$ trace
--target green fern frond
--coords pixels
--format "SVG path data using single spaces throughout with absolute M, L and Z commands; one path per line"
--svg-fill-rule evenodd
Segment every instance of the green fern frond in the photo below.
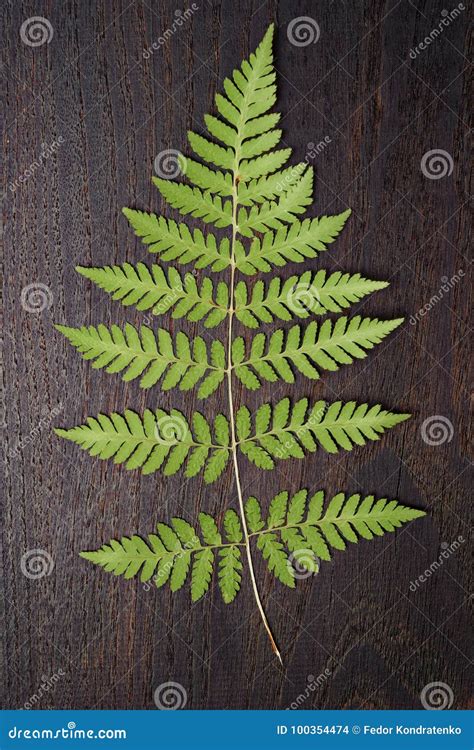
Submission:
M 320 379 L 320 370 L 337 371 L 341 365 L 349 365 L 356 359 L 363 359 L 372 348 L 402 323 L 404 319 L 399 319 L 384 321 L 356 316 L 351 319 L 342 316 L 335 321 L 327 320 L 319 326 L 313 321 L 304 331 L 297 324 L 286 332 L 280 329 L 267 338 L 262 332 L 253 338 L 249 353 L 245 352 L 244 338 L 239 337 L 232 342 L 232 359 L 235 374 L 248 389 L 255 390 L 261 386 L 261 381 L 275 382 L 280 379 L 292 384 L 295 380 L 294 370 L 311 379 Z
M 357 543 L 361 539 L 369 540 L 395 530 L 403 524 L 426 515 L 423 511 L 406 507 L 394 500 L 378 499 L 368 496 L 337 494 L 329 501 L 324 512 L 324 491 L 318 491 L 308 499 L 308 490 L 302 489 L 291 497 L 287 491 L 281 492 L 272 499 L 266 521 L 262 520 L 261 505 L 255 497 L 250 497 L 245 504 L 246 521 L 271 573 L 280 581 L 291 588 L 295 588 L 295 570 L 317 573 L 320 561 L 331 561 L 332 550 L 344 551 L 348 542 Z M 194 602 L 208 592 L 215 563 L 215 551 L 218 557 L 218 585 L 225 603 L 233 602 L 240 588 L 242 565 L 243 532 L 237 513 L 233 510 L 227 510 L 223 522 L 225 542 L 214 518 L 206 514 L 199 514 L 200 531 L 180 518 L 171 518 L 171 526 L 159 522 L 156 532 L 143 539 L 137 535 L 111 541 L 95 551 L 81 552 L 82 557 L 115 575 L 130 579 L 138 575 L 142 583 L 152 580 L 158 588 L 169 582 L 171 590 L 176 592 L 184 585 L 191 571 L 191 595 Z
M 314 258 L 321 252 L 327 250 L 327 245 L 335 240 L 350 215 L 351 211 L 347 210 L 341 214 L 333 216 L 325 216 L 314 219 L 307 219 L 302 222 L 296 221 L 288 227 L 283 227 L 275 233 L 268 231 L 262 239 L 254 238 L 247 253 L 237 256 L 237 267 L 243 274 L 252 275 L 260 271 L 265 272 L 270 271 L 273 266 L 282 267 L 288 262 L 302 262 L 309 258 Z
M 144 325 L 137 331 L 131 324 L 126 324 L 123 331 L 116 324 L 109 329 L 103 325 L 78 328 L 71 328 L 60 325 L 55 326 L 78 350 L 86 360 L 91 360 L 94 368 L 106 368 L 107 373 L 116 373 L 123 372 L 122 379 L 127 382 L 141 377 L 140 387 L 146 389 L 152 387 L 165 375 L 161 385 L 165 392 L 177 386 L 183 391 L 191 390 L 198 382 L 202 381 L 198 391 L 199 398 L 206 398 L 213 393 L 224 378 L 226 362 L 224 345 L 216 339 L 212 343 L 209 355 L 205 340 L 198 336 L 190 340 L 184 333 L 178 332 L 174 338 L 164 329 L 158 329 L 156 333 Z
M 192 234 L 186 224 L 178 224 L 172 220 L 132 209 L 124 208 L 123 212 L 129 221 L 137 236 L 147 245 L 150 252 L 159 253 L 162 260 L 183 263 L 194 262 L 197 268 L 203 268 L 210 266 L 212 271 L 220 271 L 226 268 L 230 263 L 230 243 L 226 237 L 218 243 L 215 235 L 209 234 L 205 237 L 197 228 Z
M 312 315 L 322 315 L 328 312 L 339 312 L 372 293 L 388 286 L 388 282 L 368 280 L 358 274 L 344 274 L 338 271 L 328 275 L 326 271 L 322 270 L 317 272 L 307 271 L 300 275 L 295 275 L 284 281 L 275 277 L 266 285 L 264 281 L 258 280 L 250 290 L 244 281 L 239 281 L 235 288 L 236 316 L 239 321 L 249 328 L 257 328 L 262 323 L 271 323 L 276 318 L 287 322 L 295 317 L 304 319 Z
M 254 416 L 253 421 L 254 428 L 252 433 L 250 412 L 244 405 L 238 410 L 236 424 L 239 450 L 257 467 L 265 469 L 273 469 L 275 465 L 274 459 L 304 458 L 305 452 L 315 452 L 319 446 L 329 453 L 337 453 L 341 449 L 349 451 L 355 447 L 365 445 L 368 440 L 378 440 L 384 432 L 410 417 L 410 414 L 396 414 L 385 410 L 379 405 L 358 404 L 352 401 L 345 403 L 340 401 L 328 404 L 324 401 L 318 401 L 310 408 L 307 398 L 300 399 L 291 407 L 289 398 L 284 398 L 274 406 L 266 403 L 259 407 Z
M 154 315 L 162 315 L 171 310 L 173 319 L 185 318 L 193 322 L 202 321 L 206 328 L 215 327 L 227 317 L 229 304 L 229 289 L 227 284 L 221 280 L 215 287 L 210 278 L 204 278 L 199 285 L 192 273 L 181 274 L 175 269 L 171 267 L 166 270 L 153 263 L 150 270 L 144 263 L 139 263 L 135 266 L 125 263 L 121 266 L 111 266 L 91 268 L 75 267 L 79 273 L 92 281 L 125 306 L 135 306 L 137 310 L 144 311 L 151 310 Z
M 251 284 L 238 279 L 318 257 L 338 237 L 351 212 L 310 219 L 301 218 L 312 199 L 313 169 L 307 161 L 286 167 L 292 149 L 281 147 L 280 115 L 271 111 L 276 100 L 276 80 L 272 50 L 273 24 L 255 51 L 223 82 L 223 91 L 215 96 L 216 111 L 204 117 L 206 131 L 187 133 L 194 158 L 177 153 L 180 181 L 152 178 L 162 197 L 173 209 L 219 228 L 217 234 L 139 210 L 123 209 L 135 233 L 160 261 L 228 272 L 228 280 L 195 279 L 193 275 L 142 263 L 76 269 L 125 306 L 202 323 L 209 329 L 227 319 L 227 338 L 206 343 L 203 338 L 146 327 L 57 327 L 94 367 L 121 374 L 124 381 L 139 379 L 143 389 L 160 383 L 163 390 L 188 390 L 199 383 L 198 395 L 205 398 L 225 380 L 229 417 L 217 413 L 212 420 L 196 411 L 189 420 L 178 410 L 146 409 L 142 416 L 131 410 L 88 418 L 84 425 L 55 431 L 95 456 L 149 474 L 160 469 L 168 476 L 182 470 L 187 478 L 203 473 L 205 483 L 214 482 L 231 462 L 235 476 L 239 513 L 229 508 L 221 519 L 200 512 L 195 525 L 176 517 L 147 537 L 122 537 L 82 556 L 112 573 L 179 590 L 188 582 L 194 602 L 208 593 L 214 573 L 225 604 L 234 600 L 241 586 L 244 551 L 255 601 L 275 654 L 282 660 L 262 605 L 253 563 L 252 546 L 259 548 L 270 574 L 292 589 L 298 578 L 317 573 L 321 562 L 360 538 L 371 539 L 425 514 L 388 500 L 338 493 L 324 506 L 324 493 L 279 492 L 265 511 L 254 496 L 244 504 L 239 456 L 244 455 L 260 469 L 273 469 L 277 460 L 302 457 L 321 448 L 332 454 L 362 446 L 408 418 L 375 405 L 335 402 L 281 399 L 277 404 L 264 403 L 253 412 L 237 403 L 234 387 L 236 378 L 248 388 L 257 389 L 263 381 L 293 383 L 298 372 L 312 379 L 363 357 L 402 321 L 344 317 L 254 336 L 246 345 L 242 336 L 234 337 L 234 318 L 252 330 L 275 320 L 287 321 L 340 312 L 387 284 L 354 274 L 307 269 L 286 279 L 272 278 Z
M 55 429 L 56 434 L 75 443 L 90 454 L 104 460 L 113 458 L 115 464 L 125 464 L 126 469 L 141 469 L 143 474 L 150 474 L 162 468 L 166 477 L 177 473 L 186 461 L 185 476 L 194 477 L 205 467 L 204 476 L 205 483 L 212 483 L 219 477 L 227 464 L 230 450 L 229 425 L 227 418 L 220 414 L 215 417 L 212 426 L 205 417 L 198 412 L 194 413 L 190 424 L 180 411 L 172 409 L 169 413 L 159 408 L 154 412 L 147 408 L 142 416 L 128 409 L 123 415 L 114 412 L 109 416 L 100 413 L 97 418 L 89 417 L 85 424 L 68 429 Z

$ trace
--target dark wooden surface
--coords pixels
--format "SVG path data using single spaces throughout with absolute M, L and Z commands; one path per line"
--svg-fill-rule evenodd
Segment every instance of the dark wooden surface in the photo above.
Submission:
M 302 704 L 303 708 L 419 708 L 422 687 L 436 680 L 449 685 L 457 709 L 469 702 L 468 544 L 463 544 L 424 585 L 411 592 L 410 585 L 458 536 L 468 536 L 469 293 L 468 268 L 468 10 L 464 11 L 414 60 L 408 53 L 440 23 L 442 0 L 339 2 L 205 2 L 148 61 L 141 53 L 173 23 L 175 2 L 72 2 L 6 2 L 3 79 L 7 114 L 4 133 L 5 347 L 5 438 L 8 457 L 3 550 L 3 706 L 21 707 L 37 692 L 43 679 L 59 672 L 60 680 L 35 704 L 41 708 L 154 708 L 154 689 L 167 681 L 179 682 L 188 693 L 188 708 L 284 708 L 305 693 L 309 675 L 331 674 Z M 209 488 L 198 479 L 143 477 L 94 459 L 53 435 L 51 426 L 80 424 L 87 415 L 123 407 L 178 406 L 191 413 L 195 397 L 146 391 L 89 367 L 53 329 L 53 321 L 73 325 L 141 321 L 138 312 L 126 311 L 74 272 L 73 266 L 147 260 L 146 250 L 135 240 L 119 210 L 126 205 L 160 212 L 166 210 L 150 181 L 154 157 L 165 148 L 185 149 L 186 129 L 200 129 L 223 78 L 253 49 L 271 20 L 277 23 L 276 60 L 285 141 L 294 148 L 295 161 L 304 158 L 308 142 L 331 141 L 315 160 L 317 176 L 313 215 L 354 209 L 347 229 L 327 256 L 306 266 L 359 271 L 392 284 L 359 306 L 365 313 L 383 316 L 415 315 L 459 269 L 466 273 L 416 325 L 406 324 L 365 361 L 311 384 L 301 378 L 293 389 L 268 387 L 252 395 L 237 393 L 250 407 L 283 393 L 376 402 L 414 414 L 413 418 L 368 447 L 333 457 L 323 454 L 287 463 L 269 475 L 242 462 L 246 494 L 257 494 L 266 505 L 276 490 L 302 488 L 372 492 L 427 509 L 428 516 L 395 535 L 353 546 L 292 593 L 272 581 L 258 562 L 265 603 L 284 655 L 284 669 L 275 662 L 256 612 L 247 578 L 236 604 L 224 607 L 216 590 L 192 607 L 187 592 L 145 591 L 139 582 L 118 580 L 78 558 L 78 552 L 130 532 L 146 533 L 175 513 L 193 519 L 199 510 L 217 513 L 237 503 L 231 470 Z M 287 40 L 287 24 L 298 15 L 314 17 L 322 31 L 317 44 L 295 47 Z M 27 46 L 19 39 L 22 21 L 35 15 L 47 16 L 55 32 L 50 44 Z M 51 574 L 35 581 L 22 575 L 20 561 L 26 550 L 47 550 L 56 564 Z M 419 162 L 430 149 L 444 149 L 453 160 L 452 174 L 437 180 L 424 177 Z M 451 440 L 435 447 L 423 441 L 420 426 L 434 414 L 448 419 L 454 428 Z M 53 304 L 38 315 L 21 306 L 22 288 L 35 282 L 48 285 Z M 60 136 L 63 141 L 56 153 L 15 189 L 9 186 Z M 210 411 L 227 408 L 221 391 L 205 407 Z M 203 333 L 201 326 L 178 323 L 171 328 Z

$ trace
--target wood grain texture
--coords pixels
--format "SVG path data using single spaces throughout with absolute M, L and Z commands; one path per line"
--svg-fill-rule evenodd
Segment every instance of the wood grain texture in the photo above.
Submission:
M 281 708 L 306 695 L 302 708 L 420 708 L 420 693 L 427 682 L 442 681 L 452 687 L 455 709 L 469 703 L 468 545 L 464 543 L 416 592 L 409 587 L 455 538 L 468 536 L 469 323 L 468 196 L 468 11 L 464 11 L 414 60 L 409 52 L 441 22 L 442 1 L 412 0 L 344 2 L 202 0 L 192 18 L 146 60 L 142 53 L 174 23 L 175 2 L 97 0 L 36 3 L 12 0 L 4 5 L 3 83 L 6 118 L 3 141 L 5 276 L 5 434 L 7 469 L 2 560 L 3 706 L 20 708 L 38 691 L 44 678 L 63 671 L 56 685 L 42 693 L 36 708 L 154 708 L 154 689 L 172 679 L 188 691 L 188 708 Z M 277 23 L 276 62 L 285 142 L 293 147 L 295 161 L 304 159 L 309 144 L 331 139 L 316 159 L 316 194 L 310 216 L 354 209 L 348 227 L 324 259 L 306 266 L 348 270 L 391 281 L 390 287 L 360 304 L 365 314 L 406 317 L 407 323 L 366 360 L 312 384 L 300 378 L 294 388 L 267 386 L 255 394 L 236 392 L 251 407 L 284 394 L 377 402 L 415 415 L 376 444 L 334 457 L 321 454 L 265 474 L 242 462 L 246 496 L 255 492 L 266 505 L 276 490 L 301 488 L 371 492 L 427 509 L 429 514 L 395 535 L 353 546 L 292 593 L 273 581 L 258 561 L 257 570 L 269 616 L 285 657 L 283 670 L 273 658 L 246 580 L 236 604 L 225 607 L 216 589 L 192 607 L 187 589 L 174 595 L 110 577 L 78 557 L 78 552 L 130 532 L 145 533 L 172 514 L 194 519 L 199 509 L 218 514 L 237 503 L 231 468 L 210 488 L 197 479 L 144 477 L 92 458 L 52 434 L 51 426 L 80 424 L 87 415 L 129 406 L 141 411 L 145 405 L 180 406 L 188 415 L 198 403 L 193 395 L 150 393 L 89 367 L 52 327 L 53 322 L 71 325 L 142 321 L 139 314 L 116 305 L 73 270 L 75 265 L 146 261 L 148 253 L 133 236 L 120 212 L 122 206 L 167 211 L 150 181 L 155 156 L 165 148 L 184 149 L 187 128 L 200 130 L 223 78 L 255 47 L 271 20 Z M 321 31 L 319 42 L 298 48 L 287 40 L 287 24 L 299 15 L 315 18 Z M 33 48 L 20 41 L 23 20 L 41 14 L 48 18 L 55 34 L 49 43 Z M 35 548 L 48 551 L 55 563 L 51 574 L 35 581 L 21 574 L 21 556 Z M 427 180 L 419 166 L 424 153 L 441 148 L 453 159 L 452 175 Z M 453 439 L 435 447 L 426 443 L 420 432 L 424 421 L 435 414 L 450 420 Z M 48 286 L 52 304 L 40 313 L 30 313 L 21 305 L 22 289 L 35 282 Z M 465 273 L 417 323 L 408 322 L 458 271 Z M 221 332 L 166 319 L 171 329 L 213 337 Z M 43 146 L 64 139 L 55 154 L 25 176 Z M 206 403 L 209 413 L 227 407 L 222 389 Z M 308 675 L 330 674 L 315 690 L 308 690 Z

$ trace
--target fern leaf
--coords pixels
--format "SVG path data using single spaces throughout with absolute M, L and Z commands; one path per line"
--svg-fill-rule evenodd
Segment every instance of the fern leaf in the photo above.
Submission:
M 307 219 L 302 222 L 296 221 L 288 227 L 283 227 L 274 233 L 269 231 L 264 235 L 263 240 L 254 238 L 247 254 L 237 258 L 237 267 L 243 274 L 252 275 L 260 271 L 266 272 L 271 270 L 272 266 L 282 267 L 288 262 L 302 262 L 306 259 L 316 257 L 319 253 L 327 249 L 327 245 L 335 240 L 350 215 L 351 211 L 347 210 L 341 214 L 333 216 L 325 216 L 314 219 Z
M 199 521 L 203 538 L 206 544 L 211 545 L 222 545 L 222 538 L 218 530 L 215 520 L 210 515 L 203 513 L 199 513 Z
M 294 166 L 291 166 L 260 178 L 238 183 L 238 203 L 244 206 L 250 206 L 256 203 L 260 204 L 272 199 L 279 197 L 299 181 L 302 174 L 307 167 L 307 163 L 300 163 Z
M 225 377 L 225 349 L 221 342 L 213 340 L 210 358 L 205 340 L 198 336 L 191 341 L 184 333 L 179 332 L 174 340 L 166 330 L 159 328 L 156 334 L 150 329 L 144 326 L 138 331 L 127 323 L 123 331 L 115 325 L 109 329 L 103 325 L 78 328 L 71 328 L 59 325 L 54 326 L 79 350 L 85 360 L 91 360 L 94 368 L 105 368 L 108 373 L 122 373 L 122 379 L 127 382 L 140 377 L 140 388 L 150 388 L 164 376 L 161 386 L 164 391 L 169 390 L 179 385 L 180 390 L 185 391 L 191 389 L 201 380 L 198 396 L 207 398 Z
M 258 135 L 269 130 L 276 124 L 277 118 L 261 117 L 274 105 L 276 98 L 275 74 L 273 66 L 272 41 L 274 28 L 272 24 L 267 31 L 259 46 L 241 66 L 239 70 L 235 70 L 232 77 L 224 80 L 224 94 L 216 95 L 216 104 L 218 112 L 234 129 L 239 135 L 234 135 L 234 140 L 231 144 L 234 150 L 239 146 L 241 140 Z
M 192 149 L 199 157 L 215 166 L 224 168 L 231 171 L 234 161 L 234 154 L 232 149 L 224 148 L 193 132 L 188 131 L 188 139 Z
M 83 558 L 102 567 L 108 572 L 129 579 L 139 574 L 141 582 L 149 581 L 153 577 L 157 588 L 169 583 L 171 592 L 177 592 L 185 583 L 191 570 L 191 595 L 194 602 L 204 595 L 209 587 L 213 570 L 214 548 L 218 548 L 219 560 L 219 585 L 225 604 L 233 601 L 240 587 L 242 566 L 240 549 L 242 545 L 240 540 L 235 544 L 223 544 L 214 519 L 204 514 L 200 514 L 200 525 L 207 530 L 203 532 L 204 544 L 202 544 L 193 527 L 183 519 L 172 518 L 172 526 L 162 523 L 157 525 L 157 534 L 151 534 L 145 540 L 138 536 L 124 537 L 119 541 L 113 540 L 108 544 L 103 545 L 99 550 L 80 553 Z M 212 526 L 212 541 L 205 538 L 210 532 Z M 227 511 L 234 514 L 238 520 L 234 511 Z
M 351 319 L 342 316 L 335 321 L 326 320 L 318 329 L 318 323 L 312 322 L 303 332 L 298 325 L 292 327 L 286 333 L 282 330 L 277 330 L 267 339 L 264 333 L 254 336 L 248 357 L 243 356 L 244 341 L 241 336 L 233 341 L 232 351 L 235 374 L 247 388 L 254 390 L 259 388 L 262 380 L 272 382 L 281 379 L 290 384 L 295 381 L 294 370 L 311 379 L 320 379 L 320 370 L 337 371 L 341 365 L 349 365 L 356 359 L 363 359 L 371 349 L 403 322 L 403 319 L 384 321 L 357 316 Z
M 323 512 L 324 498 L 324 491 L 317 491 L 309 500 L 307 490 L 299 490 L 289 502 L 285 519 L 284 507 L 288 498 L 288 492 L 281 492 L 271 500 L 267 523 L 260 525 L 258 530 L 251 533 L 257 538 L 257 545 L 264 553 L 277 558 L 282 572 L 284 557 L 290 560 L 289 553 L 293 553 L 293 559 L 296 564 L 311 570 L 311 558 L 306 555 L 298 557 L 297 552 L 303 553 L 309 550 L 320 560 L 327 561 L 331 560 L 331 549 L 346 550 L 347 542 L 356 543 L 362 538 L 370 540 L 387 532 L 392 532 L 403 524 L 426 515 L 424 511 L 407 507 L 394 500 L 390 501 L 384 498 L 376 500 L 371 495 L 363 498 L 358 494 L 347 496 L 343 493 L 334 495 Z M 249 498 L 247 504 L 259 505 L 255 498 Z M 270 537 L 270 543 L 263 541 L 265 537 Z M 279 509 L 275 517 L 275 508 Z
M 99 550 L 80 553 L 82 557 L 116 575 L 122 575 L 128 579 L 136 575 L 141 571 L 141 580 L 146 581 L 151 578 L 161 557 L 155 552 L 139 537 L 124 537 L 119 541 L 113 540 L 108 544 L 104 544 Z
M 244 438 L 237 432 L 239 450 L 252 462 L 260 468 L 271 469 L 276 465 L 274 459 L 304 458 L 305 452 L 315 452 L 319 446 L 329 453 L 337 453 L 340 449 L 351 451 L 355 445 L 362 446 L 369 440 L 378 440 L 384 431 L 409 418 L 409 414 L 395 414 L 385 410 L 379 405 L 371 406 L 354 402 L 335 402 L 329 405 L 322 401 L 317 402 L 309 409 L 307 399 L 299 399 L 291 409 L 289 398 L 284 398 L 273 407 L 269 404 L 261 405 L 254 416 L 255 427 L 253 436 Z
M 279 540 L 277 534 L 271 533 L 262 534 L 258 537 L 257 546 L 261 551 L 271 573 L 284 584 L 291 588 L 295 588 L 295 577 L 293 568 L 283 545 Z
M 291 149 L 285 148 L 248 160 L 244 160 L 239 163 L 239 171 L 238 176 L 240 181 L 247 181 L 257 179 L 279 170 L 287 161 L 291 155 Z
M 225 534 L 228 542 L 235 544 L 242 542 L 243 534 L 240 519 L 236 512 L 231 509 L 226 511 L 224 518 L 224 524 Z
M 229 337 L 234 316 L 246 327 L 343 311 L 367 295 L 388 285 L 354 274 L 308 270 L 285 279 L 257 280 L 253 287 L 235 279 L 236 271 L 250 276 L 316 257 L 339 235 L 351 212 L 300 220 L 312 198 L 313 169 L 306 163 L 285 167 L 292 150 L 281 147 L 280 114 L 270 112 L 277 98 L 272 50 L 273 24 L 254 53 L 224 81 L 224 92 L 216 95 L 216 113 L 204 116 L 207 133 L 188 132 L 189 145 L 197 158 L 177 157 L 186 182 L 152 179 L 164 200 L 181 213 L 228 231 L 225 239 L 160 216 L 124 208 L 124 212 L 138 237 L 159 259 L 221 272 L 230 267 L 230 283 L 205 278 L 198 283 L 192 274 L 141 263 L 85 269 L 77 270 L 126 306 L 204 323 L 210 329 L 229 317 Z M 203 338 L 146 327 L 57 327 L 94 367 L 120 374 L 125 381 L 139 379 L 143 389 L 160 382 L 162 390 L 188 390 L 199 384 L 198 396 L 207 398 L 228 374 L 230 419 L 219 413 L 210 420 L 197 411 L 188 420 L 180 411 L 146 410 L 141 417 L 131 410 L 88 418 L 85 424 L 55 432 L 96 456 L 147 474 L 162 469 L 166 476 L 182 470 L 188 478 L 202 473 L 206 484 L 217 480 L 232 457 L 236 479 L 240 479 L 238 452 L 262 469 L 273 469 L 278 459 L 300 458 L 321 448 L 332 454 L 364 445 L 411 416 L 383 410 L 380 405 L 318 401 L 310 406 L 305 397 L 291 404 L 289 398 L 260 405 L 253 415 L 246 406 L 234 407 L 231 370 L 249 390 L 259 388 L 263 381 L 293 383 L 298 372 L 311 379 L 363 358 L 403 321 L 342 317 L 255 336 L 248 345 L 243 337 L 207 344 Z M 208 513 L 199 513 L 197 526 L 179 517 L 158 525 L 149 537 L 123 537 L 81 555 L 116 576 L 137 577 L 176 592 L 189 582 L 193 602 L 208 593 L 214 572 L 224 603 L 232 602 L 240 589 L 245 548 L 253 591 L 275 654 L 281 656 L 262 608 L 252 563 L 251 543 L 256 543 L 271 574 L 292 589 L 298 578 L 319 572 L 319 562 L 330 560 L 334 550 L 345 551 L 347 544 L 385 534 L 425 513 L 388 500 L 337 493 L 326 504 L 322 489 L 311 496 L 303 488 L 291 496 L 286 490 L 275 494 L 265 513 L 257 497 L 249 497 L 244 505 L 239 489 L 239 513 L 229 508 L 219 523 Z
M 189 158 L 184 158 L 181 163 L 181 172 L 184 174 L 191 184 L 205 191 L 225 197 L 230 197 L 232 194 L 232 176 L 230 172 L 224 172 L 210 169 L 204 165 Z
M 245 505 L 245 514 L 247 523 L 249 528 L 252 533 L 256 533 L 264 528 L 264 522 L 262 518 L 261 509 L 259 502 L 255 497 L 249 497 Z
M 192 188 L 188 185 L 170 180 L 154 177 L 153 182 L 167 202 L 174 208 L 178 209 L 183 215 L 189 214 L 197 218 L 201 218 L 205 223 L 211 223 L 218 227 L 229 227 L 232 223 L 232 208 L 231 201 L 224 201 L 219 197 L 213 196 L 212 192 L 202 190 L 196 187 Z
M 149 474 L 163 467 L 164 474 L 168 476 L 177 473 L 186 461 L 185 475 L 189 477 L 195 476 L 205 466 L 204 478 L 207 484 L 215 481 L 225 468 L 229 457 L 229 442 L 225 443 L 225 434 L 220 423 L 228 420 L 220 414 L 214 419 L 214 442 L 211 433 L 211 424 L 198 412 L 194 413 L 191 426 L 181 412 L 174 409 L 169 412 L 159 409 L 154 412 L 147 408 L 142 417 L 130 410 L 126 410 L 124 414 L 113 413 L 109 416 L 100 413 L 97 418 L 89 417 L 85 424 L 69 429 L 55 429 L 56 434 L 77 444 L 92 455 L 104 459 L 113 458 L 115 465 L 124 463 L 127 469 L 141 468 L 142 474 Z
M 208 548 L 197 552 L 194 558 L 192 570 L 191 596 L 193 602 L 198 601 L 207 591 L 209 587 L 213 571 L 214 557 L 213 549 Z
M 296 221 L 297 215 L 304 213 L 307 207 L 312 201 L 313 169 L 309 167 L 288 190 L 280 195 L 278 201 L 265 202 L 257 206 L 253 206 L 247 213 L 244 208 L 239 212 L 238 221 L 238 232 L 245 236 L 251 236 L 255 232 L 265 232 L 269 229 L 278 229 L 284 226 L 283 222 L 292 223 Z
M 241 580 L 241 573 L 242 569 L 241 554 L 239 547 L 233 545 L 219 549 L 219 585 L 224 602 L 227 604 L 232 602 L 239 591 Z
M 220 271 L 226 268 L 230 263 L 230 244 L 227 238 L 222 239 L 219 244 L 215 236 L 209 233 L 205 238 L 201 231 L 196 229 L 192 234 L 186 224 L 178 224 L 172 220 L 132 209 L 124 208 L 123 211 L 135 232 L 148 247 L 149 252 L 160 253 L 160 258 L 165 261 L 175 261 L 179 263 L 195 263 L 196 268 L 203 268 L 210 266 L 212 271 Z
M 280 526 L 282 525 L 286 516 L 288 499 L 288 493 L 284 491 L 276 495 L 271 501 L 267 521 L 267 525 L 269 529 Z
M 210 278 L 204 278 L 199 287 L 192 273 L 180 274 L 175 268 L 170 268 L 166 271 L 154 263 L 150 270 L 144 263 L 139 263 L 135 266 L 125 263 L 121 266 L 111 266 L 91 268 L 77 267 L 76 270 L 82 275 L 91 280 L 125 306 L 133 305 L 140 311 L 151 310 L 154 315 L 162 315 L 172 310 L 172 318 L 177 319 L 185 317 L 192 322 L 203 321 L 205 328 L 212 328 L 224 320 L 228 314 L 229 298 L 228 284 L 220 281 L 215 288 Z
M 328 312 L 340 312 L 369 294 L 388 286 L 388 282 L 368 280 L 358 274 L 351 275 L 334 272 L 328 276 L 326 271 L 322 270 L 317 272 L 307 271 L 300 275 L 294 275 L 284 281 L 274 277 L 268 284 L 261 280 L 257 281 L 249 293 L 246 282 L 241 281 L 235 286 L 236 316 L 241 323 L 250 328 L 257 328 L 262 323 L 270 323 L 276 319 L 288 321 L 295 317 L 305 319 L 312 315 L 322 315 Z

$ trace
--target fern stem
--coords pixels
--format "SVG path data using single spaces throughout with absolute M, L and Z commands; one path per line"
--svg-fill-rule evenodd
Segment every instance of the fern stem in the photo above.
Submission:
M 235 295 L 235 247 L 237 232 L 237 207 L 238 203 L 237 188 L 237 169 L 234 173 L 232 195 L 232 230 L 231 253 L 230 302 L 230 308 L 228 318 L 227 361 L 227 367 L 226 371 L 228 396 L 232 455 L 238 496 L 239 508 L 244 537 L 247 559 L 253 592 L 259 612 L 270 641 L 272 649 L 283 666 L 282 658 L 269 624 L 259 593 L 254 570 L 249 534 L 246 519 L 237 453 L 237 441 L 236 436 L 232 382 L 232 340 L 233 320 L 236 306 Z M 236 153 L 236 164 L 238 164 L 238 157 Z

